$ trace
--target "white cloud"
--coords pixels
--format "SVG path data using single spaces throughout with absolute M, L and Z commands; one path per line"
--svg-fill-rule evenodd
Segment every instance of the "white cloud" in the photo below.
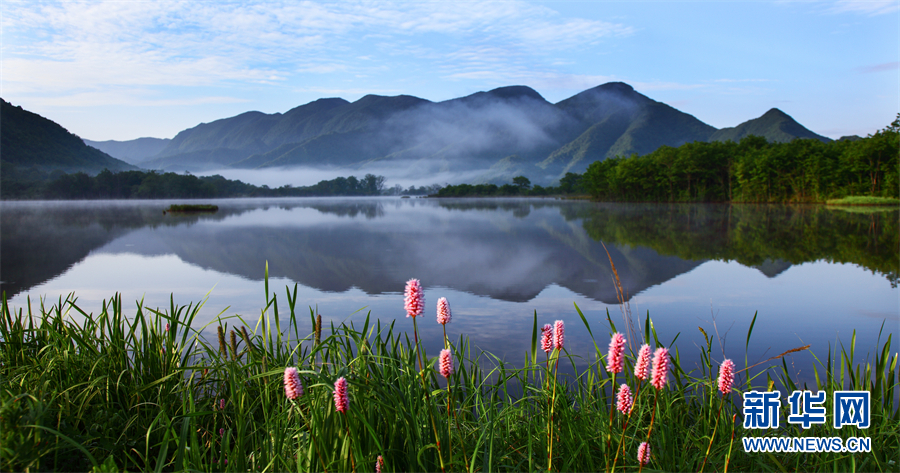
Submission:
M 360 46 L 376 48 L 398 60 L 413 58 L 454 63 L 460 74 L 475 74 L 486 65 L 523 67 L 515 62 L 524 54 L 545 54 L 594 44 L 602 39 L 633 34 L 631 26 L 582 18 L 565 17 L 548 8 L 524 2 L 328 2 L 124 2 L 102 1 L 98 2 L 4 2 L 4 32 L 3 93 L 8 95 L 79 94 L 105 91 L 110 87 L 204 87 L 234 84 L 275 84 L 290 81 L 300 74 L 366 73 L 357 62 Z M 443 39 L 425 42 L 421 35 L 438 35 Z M 372 57 L 383 68 L 388 57 Z M 108 94 L 105 103 L 127 94 Z
M 151 91 L 136 89 L 114 90 L 81 92 L 71 93 L 60 96 L 43 96 L 31 100 L 30 104 L 41 107 L 50 107 L 54 106 L 73 107 L 117 105 L 138 106 L 142 107 L 149 106 L 163 107 L 170 106 L 186 106 L 216 104 L 242 103 L 250 102 L 246 99 L 223 96 L 194 96 L 183 98 L 175 98 L 163 97 Z
M 890 62 L 861 67 L 857 68 L 856 70 L 861 73 L 875 73 L 880 72 L 895 71 L 900 69 L 900 62 Z
M 839 0 L 832 6 L 831 11 L 838 13 L 848 12 L 859 13 L 873 16 L 878 15 L 891 13 L 900 11 L 900 4 L 895 0 Z

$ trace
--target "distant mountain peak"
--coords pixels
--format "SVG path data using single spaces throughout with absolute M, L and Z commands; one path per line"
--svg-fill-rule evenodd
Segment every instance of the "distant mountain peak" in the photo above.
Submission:
M 635 91 L 633 87 L 626 83 L 616 81 L 618 82 L 609 82 L 598 86 L 591 90 L 606 91 L 614 91 L 622 93 L 634 93 Z
M 537 91 L 527 86 L 516 85 L 518 86 L 509 86 L 492 89 L 486 94 L 496 97 L 506 99 L 511 99 L 523 97 L 526 97 L 542 101 L 546 100 Z
M 764 137 L 770 142 L 789 142 L 795 139 L 815 139 L 825 142 L 831 141 L 830 139 L 814 133 L 800 124 L 792 117 L 778 108 L 771 108 L 760 117 L 746 121 L 735 127 L 723 128 L 714 133 L 708 141 L 731 141 L 738 142 L 745 137 L 752 135 Z
M 773 107 L 761 116 L 760 119 L 765 118 L 777 118 L 788 119 L 793 120 L 793 118 L 778 108 Z

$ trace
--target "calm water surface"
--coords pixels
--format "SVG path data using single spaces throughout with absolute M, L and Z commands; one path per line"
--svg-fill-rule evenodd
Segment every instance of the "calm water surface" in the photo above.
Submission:
M 813 206 L 603 204 L 552 200 L 451 200 L 376 198 L 219 200 L 216 214 L 183 216 L 163 215 L 166 201 L 38 202 L 4 202 L 0 208 L 0 278 L 13 308 L 44 298 L 50 303 L 74 291 L 83 310 L 98 313 L 103 300 L 120 292 L 132 316 L 138 299 L 150 307 L 168 307 L 170 294 L 178 305 L 207 299 L 195 324 L 199 328 L 220 316 L 240 315 L 252 328 L 265 304 L 263 277 L 268 261 L 270 291 L 278 295 L 280 308 L 286 308 L 285 286 L 296 287 L 304 315 L 314 306 L 326 321 L 362 323 L 367 313 L 411 331 L 412 324 L 403 311 L 402 293 L 406 280 L 418 277 L 426 288 L 427 313 L 419 326 L 430 355 L 438 353 L 441 334 L 433 309 L 439 297 L 448 297 L 454 315 L 447 335 L 467 337 L 475 345 L 517 364 L 529 348 L 534 314 L 540 324 L 565 320 L 568 352 L 592 362 L 595 348 L 573 304 L 584 311 L 603 353 L 608 343 L 607 311 L 620 330 L 624 324 L 610 263 L 612 258 L 636 327 L 650 314 L 661 342 L 668 344 L 678 335 L 677 345 L 686 368 L 696 363 L 697 346 L 706 344 L 697 326 L 714 336 L 713 359 L 734 358 L 743 366 L 745 337 L 754 313 L 759 313 L 747 355 L 751 363 L 808 343 L 821 355 L 838 343 L 848 344 L 855 329 L 858 352 L 872 352 L 883 324 L 882 339 L 900 333 L 900 294 L 897 287 L 900 231 L 897 210 L 858 213 Z M 787 360 L 803 379 L 811 379 L 811 357 L 803 353 Z

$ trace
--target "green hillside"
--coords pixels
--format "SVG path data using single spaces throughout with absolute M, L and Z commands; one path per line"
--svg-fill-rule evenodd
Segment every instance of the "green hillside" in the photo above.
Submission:
M 54 122 L 34 113 L 25 110 L 0 99 L 0 156 L 5 165 L 12 165 L 23 168 L 35 168 L 43 171 L 60 170 L 67 172 L 84 171 L 90 173 L 96 173 L 106 168 L 114 171 L 136 169 L 135 167 L 85 144 L 80 138 Z
M 769 142 L 786 143 L 798 138 L 809 139 L 816 139 L 823 142 L 828 142 L 832 140 L 815 133 L 802 126 L 791 117 L 777 108 L 772 108 L 759 118 L 750 120 L 732 128 L 724 128 L 717 131 L 710 137 L 709 141 L 730 141 L 738 142 L 745 137 L 752 135 L 764 137 Z
M 705 141 L 716 129 L 690 115 L 679 111 L 667 105 L 653 100 L 637 92 L 629 85 L 622 83 L 609 83 L 584 92 L 560 102 L 557 106 L 589 127 L 576 138 L 551 153 L 549 157 L 537 165 L 549 171 L 556 170 L 559 176 L 567 172 L 584 172 L 592 162 L 616 156 L 644 155 L 662 146 L 675 146 L 694 141 Z

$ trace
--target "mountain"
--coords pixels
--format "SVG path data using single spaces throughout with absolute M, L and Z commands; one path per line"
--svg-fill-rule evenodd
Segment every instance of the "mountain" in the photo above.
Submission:
M 579 119 L 587 128 L 579 136 L 553 152 L 537 166 L 547 170 L 555 170 L 554 174 L 562 175 L 566 172 L 583 172 L 591 162 L 609 157 L 647 154 L 664 145 L 676 147 L 688 142 L 705 141 L 715 132 L 715 128 L 702 122 L 691 115 L 679 111 L 667 105 L 653 100 L 637 92 L 629 85 L 619 82 L 614 82 L 595 87 L 558 103 L 558 107 L 570 115 Z
M 724 128 L 717 131 L 710 137 L 708 141 L 729 141 L 738 142 L 746 136 L 753 135 L 764 137 L 770 142 L 789 142 L 797 138 L 806 139 L 815 139 L 825 142 L 830 142 L 830 139 L 817 134 L 802 126 L 791 117 L 777 108 L 772 108 L 760 117 L 745 122 L 733 128 Z
M 93 141 L 85 139 L 83 140 L 87 145 L 98 149 L 117 159 L 133 164 L 138 164 L 145 160 L 158 154 L 164 149 L 171 140 L 167 139 L 151 138 L 146 137 L 133 140 L 123 141 L 110 140 L 108 141 Z
M 90 173 L 96 173 L 106 168 L 112 171 L 136 169 L 135 167 L 86 144 L 78 137 L 56 123 L 37 114 L 25 110 L 0 99 L 0 115 L 2 122 L 0 129 L 0 158 L 5 163 L 23 167 L 36 167 L 45 171 L 58 169 L 67 172 L 83 171 Z
M 383 172 L 384 168 L 395 169 L 412 178 L 426 177 L 438 172 L 467 172 L 469 182 L 507 183 L 514 175 L 526 175 L 536 184 L 551 184 L 568 172 L 583 172 L 591 162 L 615 156 L 645 155 L 664 145 L 675 147 L 694 141 L 737 140 L 752 133 L 773 141 L 789 141 L 795 138 L 813 138 L 827 141 L 776 109 L 736 127 L 719 130 L 686 113 L 637 92 L 628 83 L 612 82 L 589 89 L 554 104 L 527 86 L 508 86 L 436 103 L 408 95 L 390 96 L 366 95 L 353 103 L 339 98 L 323 98 L 280 113 L 269 114 L 253 111 L 203 124 L 179 132 L 171 141 L 153 143 L 162 147 L 155 156 L 141 158 L 141 166 L 152 169 L 199 172 L 227 168 L 248 169 L 282 167 L 329 167 L 351 172 Z
M 357 169 L 382 165 L 401 167 L 411 173 L 423 175 L 439 171 L 486 170 L 482 181 L 507 181 L 515 172 L 536 176 L 536 182 L 551 181 L 569 171 L 582 172 L 590 162 L 618 154 L 647 153 L 662 145 L 677 146 L 689 141 L 706 140 L 716 129 L 682 112 L 637 93 L 630 85 L 610 82 L 553 105 L 532 89 L 524 86 L 503 87 L 437 103 L 405 95 L 391 97 L 368 95 L 354 102 L 334 98 L 318 100 L 281 114 L 246 113 L 181 131 L 157 156 L 142 163 L 148 167 L 180 171 L 213 169 L 217 167 L 251 168 L 303 166 L 331 166 Z

